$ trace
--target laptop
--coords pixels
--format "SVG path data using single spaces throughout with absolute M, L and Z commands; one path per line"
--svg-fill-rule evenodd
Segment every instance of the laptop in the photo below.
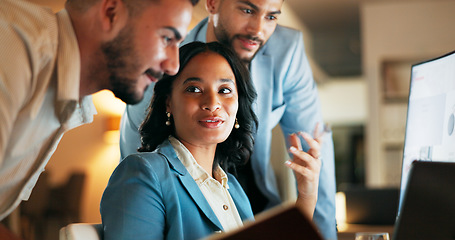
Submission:
M 455 51 L 443 56 L 413 65 L 411 69 L 411 79 L 409 95 L 406 129 L 402 162 L 402 168 L 400 194 L 397 217 L 393 239 L 397 240 L 406 239 L 455 239 L 455 221 L 450 218 L 455 219 L 455 202 L 455 87 Z
M 438 162 L 416 161 L 411 164 L 411 168 L 409 174 L 409 179 L 403 199 L 401 210 L 396 222 L 392 240 L 417 239 L 431 239 L 444 240 L 455 239 L 455 163 L 451 162 Z

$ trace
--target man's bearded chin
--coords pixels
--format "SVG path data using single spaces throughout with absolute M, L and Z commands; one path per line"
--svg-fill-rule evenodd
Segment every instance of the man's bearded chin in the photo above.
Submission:
M 259 51 L 262 49 L 263 45 L 264 45 L 262 40 L 258 40 L 257 38 L 249 36 L 235 35 L 231 38 L 223 37 L 218 38 L 217 36 L 218 41 L 229 47 L 240 59 L 245 65 L 249 66 L 249 65 Z M 260 46 L 251 57 L 247 58 L 243 58 L 239 56 L 239 55 L 235 50 L 233 46 L 233 43 L 236 38 L 238 38 L 241 37 L 246 38 L 257 42 L 261 45 Z
M 118 98 L 127 104 L 133 105 L 138 103 L 143 99 L 144 95 L 145 92 L 148 87 L 148 86 L 143 90 L 145 91 L 136 91 L 135 84 L 131 86 L 131 80 L 125 79 L 119 79 L 121 78 L 111 76 L 110 80 L 112 87 L 112 91 L 117 98 Z
M 262 47 L 263 46 L 262 44 L 254 54 L 252 57 L 248 58 L 243 58 L 239 59 L 246 65 L 249 66 L 251 62 Z
M 247 36 L 238 35 L 234 37 L 240 37 L 249 39 L 249 40 L 257 42 L 259 45 L 258 49 L 254 52 L 253 56 L 252 56 L 249 58 L 241 58 L 242 62 L 243 62 L 248 65 L 249 65 L 254 58 L 257 54 L 263 47 L 264 45 L 264 41 L 256 37 L 248 36 Z

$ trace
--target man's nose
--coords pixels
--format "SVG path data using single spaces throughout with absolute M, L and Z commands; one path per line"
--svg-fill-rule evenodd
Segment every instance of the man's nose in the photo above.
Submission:
M 177 45 L 173 46 L 170 46 L 166 51 L 166 56 L 165 60 L 161 63 L 161 67 L 164 72 L 169 75 L 175 75 L 178 73 L 179 65 L 179 49 Z
M 263 38 L 263 32 L 264 28 L 265 20 L 264 18 L 260 16 L 255 16 L 257 17 L 252 17 L 249 21 L 247 27 L 247 33 L 255 37 Z

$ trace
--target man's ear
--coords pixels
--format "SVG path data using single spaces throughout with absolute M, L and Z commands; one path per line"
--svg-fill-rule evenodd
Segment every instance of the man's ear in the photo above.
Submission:
M 129 17 L 127 8 L 122 0 L 102 0 L 101 6 L 99 11 L 99 15 L 102 25 L 102 30 L 109 35 L 117 36 L 118 32 L 125 26 L 127 22 Z
M 207 0 L 206 3 L 206 9 L 209 13 L 210 14 L 216 14 L 218 11 L 220 3 L 221 0 Z M 229 1 L 231 0 L 227 0 Z

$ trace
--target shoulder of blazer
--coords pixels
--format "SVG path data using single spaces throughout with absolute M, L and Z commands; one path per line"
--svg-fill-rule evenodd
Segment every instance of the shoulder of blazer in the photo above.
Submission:
M 303 44 L 303 37 L 302 32 L 288 27 L 280 26 L 282 25 L 277 25 L 276 29 L 272 35 L 266 43 L 263 48 L 263 54 L 268 55 L 274 56 L 281 55 L 285 55 L 289 54 L 288 51 L 291 51 L 296 48 L 296 45 Z
M 127 164 L 130 166 L 136 165 L 137 168 L 146 168 L 153 172 L 157 173 L 159 176 L 159 173 L 165 171 L 165 169 L 169 169 L 175 171 L 181 175 L 185 175 L 186 169 L 178 158 L 171 144 L 166 140 L 160 145 L 152 152 L 141 152 L 129 155 L 119 164 Z
M 303 35 L 301 31 L 288 27 L 279 25 L 278 24 L 274 32 L 270 38 L 269 41 L 274 41 L 278 40 L 281 41 L 290 42 L 294 41 L 299 38 Z

